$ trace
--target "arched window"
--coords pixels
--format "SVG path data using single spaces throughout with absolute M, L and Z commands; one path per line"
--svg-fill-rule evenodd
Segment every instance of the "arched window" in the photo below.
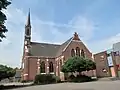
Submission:
M 78 47 L 76 47 L 76 56 L 80 56 L 80 48 Z
M 40 73 L 45 73 L 45 62 L 43 60 L 40 65 Z
M 53 62 L 49 62 L 49 72 L 54 72 Z
M 62 66 L 63 64 L 61 63 L 63 63 L 61 59 L 60 60 L 59 64 L 60 63 L 59 67 L 60 65 L 60 68 L 59 68 L 61 72 Z
M 71 51 L 71 55 L 72 57 L 75 56 L 75 52 L 73 48 Z
M 45 62 L 43 60 L 40 64 L 40 73 L 45 73 Z
M 85 54 L 83 48 L 81 51 L 81 56 L 84 57 L 85 57 Z
M 62 60 L 60 58 L 60 69 L 62 66 Z

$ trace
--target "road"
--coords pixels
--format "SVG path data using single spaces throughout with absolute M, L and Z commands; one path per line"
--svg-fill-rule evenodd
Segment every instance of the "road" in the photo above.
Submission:
M 97 82 L 93 82 L 81 83 L 65 83 L 55 84 L 43 85 L 33 86 L 21 88 L 13 89 L 10 90 L 120 90 L 120 81 L 95 81 Z

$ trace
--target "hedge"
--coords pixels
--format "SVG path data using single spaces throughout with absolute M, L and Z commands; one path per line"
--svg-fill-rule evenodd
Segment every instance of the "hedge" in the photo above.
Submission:
M 61 81 L 60 78 L 52 74 L 38 74 L 40 75 L 36 75 L 35 78 L 34 83 L 37 84 L 45 84 L 58 83 Z

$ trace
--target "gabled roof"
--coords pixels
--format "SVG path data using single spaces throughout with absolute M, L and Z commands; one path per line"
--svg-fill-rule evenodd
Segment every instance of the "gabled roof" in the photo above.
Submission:
M 66 47 L 71 41 L 73 38 L 71 38 L 69 39 L 61 45 L 56 55 L 56 56 L 60 56 L 58 55 L 62 54 L 63 51 Z
M 55 44 L 42 43 L 32 42 L 31 41 L 30 55 L 33 56 L 39 56 L 52 57 L 56 57 L 61 55 L 62 53 L 68 46 L 71 42 L 72 40 L 76 40 L 80 41 L 80 40 L 76 32 L 75 31 L 74 37 L 72 37 L 62 44 L 61 45 Z
M 31 42 L 30 55 L 33 56 L 41 56 L 50 57 L 54 57 L 56 54 L 60 46 L 61 45 L 53 44 L 43 43 Z
M 51 57 L 55 57 L 61 55 L 63 50 L 69 43 L 70 41 L 71 43 L 72 38 L 68 39 L 67 41 L 60 45 L 56 44 L 43 43 L 31 42 L 30 55 L 31 56 L 40 56 Z

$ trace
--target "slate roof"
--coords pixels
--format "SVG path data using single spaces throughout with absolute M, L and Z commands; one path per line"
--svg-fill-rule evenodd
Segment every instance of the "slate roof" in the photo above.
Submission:
M 60 46 L 61 45 L 53 44 L 43 43 L 31 42 L 30 55 L 33 56 L 41 56 L 50 57 L 54 57 L 56 54 Z
M 51 57 L 60 56 L 58 55 L 62 54 L 63 49 L 68 45 L 72 38 L 68 39 L 67 41 L 60 45 L 56 44 L 43 43 L 31 42 L 30 55 L 33 56 L 40 56 Z
M 56 56 L 60 56 L 58 55 L 62 54 L 63 49 L 71 42 L 72 38 L 69 39 L 61 45 L 57 53 L 56 52 Z

